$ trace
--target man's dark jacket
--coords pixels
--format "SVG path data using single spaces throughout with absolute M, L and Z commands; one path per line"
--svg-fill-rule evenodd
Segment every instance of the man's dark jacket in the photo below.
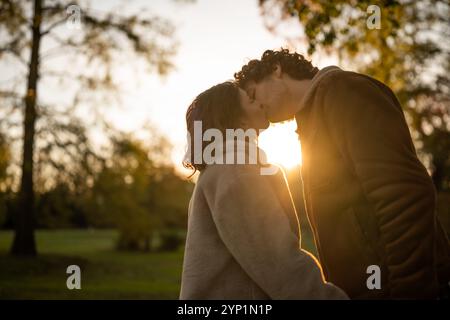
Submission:
M 400 105 L 394 94 L 386 85 L 365 75 L 344 71 L 336 67 L 327 67 L 316 74 L 302 102 L 302 109 L 296 116 L 303 157 L 302 175 L 305 206 L 314 235 L 321 263 L 327 280 L 341 287 L 353 299 L 437 298 L 440 284 L 446 284 L 450 279 L 450 247 L 448 239 L 436 217 L 436 192 L 429 174 L 418 158 Z M 370 265 L 380 266 L 381 275 L 381 289 L 368 290 L 367 281 L 374 271 L 367 272 Z

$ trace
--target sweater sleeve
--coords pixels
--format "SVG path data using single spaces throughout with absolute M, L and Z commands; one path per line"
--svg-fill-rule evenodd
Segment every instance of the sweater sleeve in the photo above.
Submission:
M 255 172 L 232 177 L 233 181 L 227 185 L 218 185 L 211 207 L 212 214 L 219 234 L 222 240 L 235 259 L 251 278 L 273 299 L 346 299 L 347 295 L 343 291 L 331 284 L 325 282 L 319 265 L 313 256 L 299 247 L 298 239 L 290 228 L 289 222 L 277 198 L 274 194 L 266 177 Z
M 390 89 L 381 86 L 361 76 L 349 76 L 336 82 L 339 84 L 325 96 L 325 116 L 331 135 L 340 149 L 348 158 L 368 200 L 374 208 L 382 242 L 385 248 L 389 288 L 391 298 L 436 298 L 438 289 L 435 267 L 434 227 L 435 193 L 432 181 L 425 168 L 417 157 L 405 119 L 399 103 Z

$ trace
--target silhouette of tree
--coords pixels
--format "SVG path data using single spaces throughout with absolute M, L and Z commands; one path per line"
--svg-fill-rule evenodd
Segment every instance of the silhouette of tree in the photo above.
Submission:
M 175 44 L 172 38 L 173 28 L 170 23 L 156 16 L 151 16 L 144 12 L 129 15 L 122 12 L 101 12 L 91 9 L 84 1 L 47 0 L 22 1 L 14 0 L 0 0 L 0 30 L 2 37 L 0 44 L 0 63 L 14 63 L 18 66 L 15 75 L 0 94 L 10 115 L 11 125 L 16 125 L 17 113 L 22 115 L 22 148 L 18 202 L 18 208 L 14 218 L 15 222 L 15 234 L 11 252 L 15 255 L 37 255 L 34 235 L 35 215 L 35 183 L 34 178 L 35 162 L 38 158 L 42 159 L 42 152 L 48 152 L 49 145 L 43 145 L 41 150 L 37 150 L 40 146 L 36 144 L 37 135 L 41 133 L 54 141 L 52 148 L 59 148 L 66 153 L 70 146 L 77 146 L 80 139 L 70 141 L 71 129 L 77 130 L 66 122 L 64 134 L 60 134 L 64 126 L 59 125 L 53 116 L 60 106 L 56 103 L 45 104 L 40 99 L 44 79 L 49 78 L 62 82 L 68 80 L 76 84 L 76 90 L 72 92 L 61 85 L 60 90 L 67 90 L 67 96 L 73 97 L 66 106 L 67 114 L 73 115 L 74 108 L 84 103 L 89 105 L 93 115 L 97 113 L 99 107 L 88 93 L 103 94 L 106 99 L 119 92 L 112 71 L 114 64 L 121 55 L 127 57 L 127 62 L 138 60 L 151 70 L 163 76 L 172 68 L 170 61 L 175 51 Z M 61 70 L 49 69 L 49 60 L 60 59 Z M 53 130 L 46 126 L 53 121 Z M 61 165 L 53 161 L 53 165 L 57 168 Z M 36 153 L 41 153 L 41 157 L 36 157 Z M 50 162 L 51 156 L 45 155 Z

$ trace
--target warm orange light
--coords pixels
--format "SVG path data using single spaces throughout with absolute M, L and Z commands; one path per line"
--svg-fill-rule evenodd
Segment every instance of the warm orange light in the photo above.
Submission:
M 295 121 L 289 121 L 289 122 L 278 124 L 274 124 L 260 135 L 259 140 L 259 146 L 266 152 L 269 162 L 279 164 L 289 169 L 301 164 L 302 162 L 301 149 L 297 134 L 295 132 L 297 126 Z

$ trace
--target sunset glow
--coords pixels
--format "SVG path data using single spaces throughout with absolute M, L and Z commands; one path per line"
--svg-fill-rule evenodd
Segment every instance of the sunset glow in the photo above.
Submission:
M 274 124 L 268 129 L 262 133 L 259 139 L 259 146 L 266 152 L 269 162 L 281 165 L 287 169 L 290 169 L 302 163 L 301 150 L 300 144 L 296 132 L 295 134 L 296 126 L 295 120 L 280 124 Z

